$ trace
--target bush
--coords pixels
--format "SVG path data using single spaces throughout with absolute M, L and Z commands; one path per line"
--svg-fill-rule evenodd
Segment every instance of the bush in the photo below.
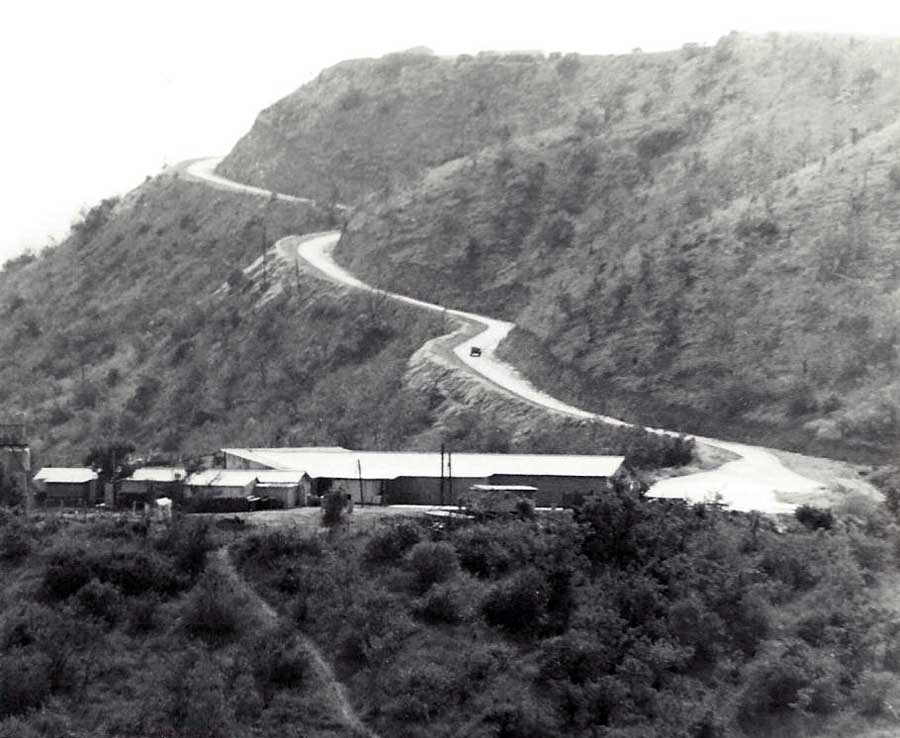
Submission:
M 819 408 L 813 389 L 805 382 L 794 387 L 790 393 L 787 406 L 787 412 L 788 416 L 794 418 L 816 412 Z
M 154 594 L 150 594 L 131 599 L 126 605 L 126 622 L 127 631 L 132 635 L 146 634 L 156 629 L 158 622 L 158 609 L 160 601 L 158 596 Z
M 840 673 L 836 663 L 828 657 L 818 655 L 802 642 L 794 642 L 785 645 L 778 653 L 774 653 L 756 663 L 748 675 L 745 688 L 740 698 L 738 709 L 739 720 L 746 725 L 757 725 L 762 718 L 774 718 L 791 711 L 799 710 L 822 714 L 830 713 L 836 708 L 840 693 L 838 686 Z
M 104 583 L 112 584 L 124 595 L 133 596 L 152 591 L 167 595 L 173 594 L 182 587 L 182 583 L 170 563 L 151 550 L 145 549 L 138 544 L 89 551 L 79 547 L 63 547 L 52 553 L 43 575 L 42 594 L 46 599 L 58 601 L 70 597 L 95 578 Z
M 269 703 L 275 691 L 279 689 L 294 688 L 300 686 L 310 671 L 309 659 L 295 633 L 289 629 L 281 629 L 277 633 L 267 632 L 257 635 L 248 642 L 246 651 L 256 683 L 265 703 Z
M 261 567 L 272 568 L 284 566 L 283 559 L 309 558 L 318 559 L 324 554 L 323 543 L 319 537 L 280 529 L 250 534 L 237 546 L 236 553 L 237 559 L 242 562 L 252 561 Z
M 859 712 L 868 717 L 878 717 L 884 715 L 888 715 L 895 718 L 900 710 L 900 680 L 896 674 L 882 671 L 864 671 L 854 691 L 853 698 Z
M 30 539 L 24 527 L 17 522 L 13 522 L 4 525 L 0 533 L 0 560 L 11 562 L 16 562 L 22 560 L 30 553 L 31 547 Z
M 408 563 L 414 574 L 417 591 L 426 592 L 432 585 L 447 581 L 457 574 L 459 567 L 459 562 L 455 548 L 447 542 L 431 542 L 423 541 L 413 546 L 408 555 Z
M 489 578 L 501 576 L 509 571 L 513 562 L 513 557 L 511 553 L 498 539 L 496 532 L 489 527 L 480 525 L 462 529 L 454 538 L 454 543 L 457 549 L 460 563 L 465 570 L 481 578 Z
M 900 164 L 894 163 L 889 170 L 888 175 L 889 181 L 892 187 L 896 191 L 900 191 Z
M 170 523 L 165 535 L 157 544 L 158 548 L 171 555 L 178 570 L 194 579 L 205 568 L 207 554 L 217 546 L 213 538 L 209 523 L 206 521 L 183 517 L 178 517 Z
M 0 738 L 41 738 L 41 734 L 33 727 L 28 723 L 17 717 L 10 717 L 4 720 L 0 719 Z
M 548 587 L 545 578 L 535 568 L 529 568 L 512 576 L 509 580 L 499 583 L 492 588 L 482 604 L 482 612 L 488 624 L 516 635 L 526 635 L 534 632 L 542 626 L 549 599 Z
M 795 518 L 808 529 L 813 530 L 822 529 L 830 531 L 834 524 L 834 517 L 831 510 L 819 508 L 806 504 L 799 507 L 795 510 Z
M 40 706 L 51 693 L 50 662 L 48 656 L 28 649 L 15 649 L 0 657 L 0 719 L 15 715 L 20 715 Z
M 111 624 L 115 623 L 119 616 L 122 598 L 116 587 L 110 584 L 101 582 L 94 578 L 77 592 L 76 598 L 78 609 L 87 616 L 96 618 Z
M 340 487 L 336 487 L 325 495 L 322 502 L 322 525 L 331 529 L 336 528 L 340 525 L 345 522 L 347 514 L 347 505 L 346 492 Z
M 639 157 L 646 160 L 657 158 L 669 152 L 681 144 L 687 136 L 685 130 L 673 128 L 662 128 L 646 134 L 639 139 L 636 145 L 636 150 Z
M 419 525 L 411 521 L 401 521 L 401 522 L 384 527 L 374 532 L 366 545 L 365 554 L 366 559 L 373 562 L 385 562 L 396 561 L 402 558 L 407 551 L 420 541 L 422 532 Z
M 458 624 L 472 618 L 475 613 L 481 585 L 469 577 L 463 576 L 451 582 L 436 585 L 430 588 L 423 597 L 416 601 L 413 605 L 414 614 L 423 621 L 435 624 Z
M 182 623 L 189 634 L 213 645 L 220 645 L 238 636 L 248 624 L 246 603 L 233 589 L 220 573 L 209 571 L 205 571 L 188 597 L 183 610 Z

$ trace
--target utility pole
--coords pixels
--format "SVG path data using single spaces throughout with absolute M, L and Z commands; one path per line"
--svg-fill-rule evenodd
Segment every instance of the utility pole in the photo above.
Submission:
M 361 468 L 361 461 L 357 458 L 358 476 L 360 495 L 360 504 L 365 504 L 363 482 Z
M 443 505 L 445 504 L 444 497 L 444 459 L 445 447 L 442 442 L 440 449 L 440 485 L 439 489 L 440 493 L 440 504 Z
M 448 479 L 449 500 L 452 504 L 454 498 L 453 489 L 452 461 L 452 453 L 448 448 L 447 455 Z

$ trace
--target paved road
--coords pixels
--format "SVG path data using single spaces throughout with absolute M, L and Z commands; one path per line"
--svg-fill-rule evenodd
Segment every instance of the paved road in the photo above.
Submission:
M 490 385 L 552 411 L 580 418 L 594 419 L 621 427 L 631 425 L 619 419 L 592 413 L 568 404 L 536 388 L 513 367 L 497 358 L 496 349 L 513 327 L 512 323 L 451 309 L 398 294 L 375 289 L 364 283 L 334 262 L 332 255 L 340 234 L 332 231 L 303 237 L 291 236 L 278 242 L 277 249 L 286 258 L 298 258 L 319 276 L 350 287 L 386 295 L 392 299 L 421 308 L 441 313 L 459 324 L 457 331 L 431 343 L 451 351 L 458 360 Z M 686 499 L 697 502 L 718 500 L 737 510 L 757 510 L 768 513 L 790 513 L 800 504 L 821 502 L 825 496 L 826 486 L 790 470 L 770 451 L 760 447 L 697 436 L 697 441 L 732 452 L 739 458 L 711 471 L 666 479 L 655 484 L 649 492 L 651 496 Z M 222 188 L 270 198 L 271 192 L 228 180 L 212 172 L 219 159 L 206 159 L 186 164 L 184 171 L 188 177 Z M 482 351 L 481 357 L 470 357 L 471 346 L 478 346 Z M 291 201 L 312 202 L 301 198 L 278 195 Z M 653 432 L 671 434 L 663 429 L 648 428 Z

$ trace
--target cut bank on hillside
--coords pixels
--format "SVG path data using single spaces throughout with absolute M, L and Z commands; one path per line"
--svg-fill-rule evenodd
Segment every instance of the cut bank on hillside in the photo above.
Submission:
M 508 345 L 508 356 L 538 383 L 592 408 L 634 420 L 838 455 L 885 459 L 896 449 L 900 431 L 900 386 L 896 381 L 900 272 L 897 267 L 899 180 L 900 45 L 891 40 L 812 36 L 731 36 L 708 49 L 689 45 L 677 52 L 612 57 L 497 55 L 445 59 L 411 53 L 342 63 L 262 113 L 254 127 L 220 166 L 234 179 L 299 194 L 318 181 L 329 197 L 360 201 L 337 252 L 339 259 L 369 283 L 514 320 L 524 330 Z

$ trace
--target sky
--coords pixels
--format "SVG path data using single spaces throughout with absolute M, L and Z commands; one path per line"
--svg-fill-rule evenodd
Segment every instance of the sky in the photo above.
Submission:
M 6 0 L 0 12 L 0 262 L 29 248 L 37 251 L 65 234 L 80 210 L 112 195 L 123 194 L 168 164 L 195 157 L 222 155 L 248 130 L 259 111 L 342 59 L 374 56 L 423 45 L 440 54 L 475 53 L 481 50 L 534 50 L 591 53 L 626 53 L 636 47 L 649 51 L 677 48 L 688 42 L 712 43 L 732 30 L 762 33 L 798 31 L 873 34 L 900 37 L 900 8 L 888 0 L 821 1 L 763 0 L 618 0 L 521 2 L 480 0 L 283 1 L 133 0 Z

